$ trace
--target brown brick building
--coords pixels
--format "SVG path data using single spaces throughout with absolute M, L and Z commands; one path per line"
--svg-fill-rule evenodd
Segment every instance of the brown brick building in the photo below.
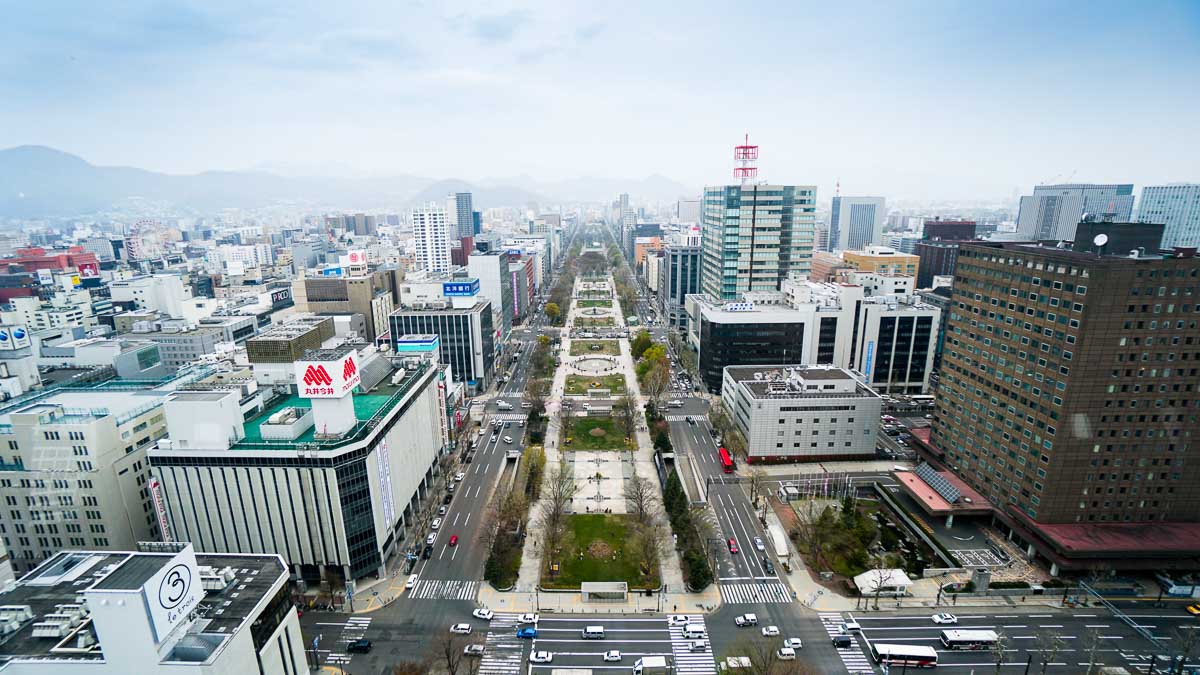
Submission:
M 1192 250 L 1132 257 L 1101 256 L 1033 244 L 963 244 L 959 251 L 943 356 L 931 444 L 950 468 L 991 503 L 999 520 L 1058 569 L 1113 565 L 1120 567 L 1193 566 L 1200 549 L 1200 452 L 1200 408 L 1200 261 Z

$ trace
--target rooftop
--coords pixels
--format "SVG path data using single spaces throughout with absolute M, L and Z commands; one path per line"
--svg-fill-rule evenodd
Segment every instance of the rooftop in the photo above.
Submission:
M 103 644 L 95 644 L 98 635 L 84 603 L 85 593 L 91 590 L 136 591 L 173 558 L 173 554 L 97 551 L 61 551 L 24 577 L 9 591 L 0 593 L 0 606 L 29 606 L 32 617 L 22 619 L 18 630 L 0 638 L 0 669 L 7 661 L 22 658 L 98 661 L 104 659 Z M 206 591 L 196 613 L 207 622 L 202 632 L 219 641 L 241 629 L 259 603 L 288 572 L 278 555 L 226 555 L 201 553 L 196 556 L 203 576 L 205 566 L 217 571 L 229 568 L 234 579 L 219 589 Z M 35 624 L 47 620 L 46 616 L 83 610 L 83 616 L 67 635 L 35 636 Z M 91 647 L 79 648 L 80 635 L 90 635 Z

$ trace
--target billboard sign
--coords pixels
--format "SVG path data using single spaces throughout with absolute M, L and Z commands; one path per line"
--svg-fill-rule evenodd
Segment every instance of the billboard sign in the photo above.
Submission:
M 285 288 L 277 290 L 271 292 L 270 299 L 273 306 L 277 306 L 292 301 L 291 293 L 291 289 Z
M 193 547 L 189 545 L 166 562 L 141 588 L 156 642 L 161 643 L 198 605 L 204 594 Z
M 469 297 L 477 295 L 480 289 L 480 283 L 478 279 L 474 279 L 466 282 L 447 282 L 443 283 L 443 295 L 446 297 Z
M 97 263 L 81 263 L 78 267 L 79 275 L 84 278 L 91 278 L 100 276 Z
M 299 361 L 295 363 L 296 382 L 299 395 L 306 398 L 340 398 L 351 392 L 361 381 L 361 375 L 357 361 L 356 352 L 351 351 L 343 357 L 330 361 Z
M 25 326 L 21 325 L 14 326 L 4 326 L 0 327 L 0 350 L 15 350 L 30 346 L 30 341 L 28 332 Z
M 753 311 L 755 305 L 751 302 L 733 302 L 731 303 L 727 303 L 723 306 L 724 311 L 734 312 Z
M 340 277 L 344 276 L 344 268 L 339 266 L 322 268 L 321 272 L 321 276 L 330 277 Z
M 367 258 L 364 250 L 350 250 L 348 253 L 348 265 L 351 267 L 365 267 L 367 264 Z
M 147 488 L 150 492 L 153 504 L 160 528 L 161 538 L 164 543 L 170 543 L 172 539 L 163 492 L 162 484 L 157 477 L 151 477 L 147 483 Z

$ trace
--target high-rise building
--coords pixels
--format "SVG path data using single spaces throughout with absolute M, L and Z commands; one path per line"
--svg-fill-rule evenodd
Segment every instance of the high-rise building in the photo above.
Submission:
M 458 192 L 447 197 L 447 207 L 449 228 L 448 237 L 453 240 L 460 240 L 465 237 L 471 237 L 475 234 L 474 221 L 473 197 L 471 192 Z
M 415 256 L 418 269 L 442 273 L 449 272 L 451 265 L 450 248 L 451 238 L 457 235 L 457 221 L 452 219 L 444 206 L 435 202 L 429 202 L 422 206 L 416 207 L 411 211 L 410 217 L 415 244 Z
M 676 214 L 678 222 L 683 223 L 699 223 L 701 218 L 701 213 L 702 203 L 701 199 L 681 199 L 677 201 Z
M 1147 186 L 1143 188 L 1138 211 L 1138 220 L 1142 222 L 1161 223 L 1165 228 L 1162 244 L 1163 248 L 1186 247 L 1200 247 L 1200 184 L 1175 184 L 1160 186 Z
M 744 292 L 778 290 L 781 282 L 793 273 L 806 274 L 810 273 L 814 231 L 816 186 L 772 185 L 725 185 L 705 188 L 702 221 L 702 291 L 717 300 L 734 301 Z
M 931 439 L 932 448 L 965 483 L 985 497 L 997 517 L 1026 547 L 1052 564 L 1052 574 L 1061 569 L 1192 567 L 1200 549 L 1200 462 L 1192 461 L 1193 440 L 1200 432 L 1194 389 L 1200 375 L 1193 350 L 1199 343 L 1197 284 L 1200 262 L 1191 252 L 1105 256 L 1034 244 L 963 243 L 959 251 Z
M 366 324 L 366 339 L 371 342 L 388 330 L 387 318 L 394 307 L 395 299 L 394 276 L 390 271 L 379 270 L 361 275 L 309 277 L 293 281 L 292 294 L 297 311 L 325 315 L 348 314 L 362 314 Z
M 977 235 L 977 221 L 965 220 L 946 220 L 939 218 L 925 220 L 922 229 L 922 238 L 926 240 L 974 240 Z
M 883 245 L 883 227 L 886 217 L 885 199 L 881 197 L 861 197 L 835 196 L 832 201 L 829 242 L 831 250 L 857 250 L 873 244 Z
M 678 329 L 686 327 L 687 316 L 686 307 L 686 296 L 701 292 L 700 282 L 701 276 L 701 249 L 699 238 L 676 235 L 671 238 L 663 249 L 663 255 L 659 264 L 658 295 L 661 316 L 670 327 Z
M 1134 200 L 1132 184 L 1062 184 L 1036 186 L 1032 196 L 1021 196 L 1017 225 L 1017 235 L 1028 241 L 1063 240 L 1069 241 L 1074 240 L 1076 226 L 1087 213 L 1101 218 L 1121 222 L 1128 222 L 1131 218 Z
M 916 279 L 916 287 L 920 289 L 927 289 L 932 287 L 934 276 L 953 276 L 960 241 L 933 240 L 917 242 L 915 249 L 918 260 L 918 271 Z
M 496 348 L 496 328 L 493 323 L 493 314 L 490 301 L 479 296 L 471 305 L 457 306 L 450 302 L 427 303 L 420 307 L 414 306 L 402 307 L 391 314 L 390 322 L 393 345 L 400 336 L 411 334 L 436 335 L 440 342 L 440 363 L 451 366 L 451 376 L 455 381 L 468 383 L 476 393 L 486 390 L 495 374 Z M 472 295 L 479 294 L 479 281 L 474 281 Z
M 467 270 L 470 276 L 478 279 L 480 287 L 480 295 L 490 301 L 493 311 L 493 324 L 499 329 L 501 342 L 507 342 L 511 335 L 512 326 L 516 315 L 515 308 L 518 300 L 512 289 L 512 277 L 509 267 L 508 257 L 506 253 L 498 251 L 486 253 L 473 253 L 468 258 Z

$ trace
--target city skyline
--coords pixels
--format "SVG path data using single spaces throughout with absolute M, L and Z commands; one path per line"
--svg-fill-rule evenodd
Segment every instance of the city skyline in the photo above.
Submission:
M 312 175 L 419 174 L 484 182 L 528 174 L 544 180 L 583 176 L 634 178 L 658 173 L 695 188 L 729 182 L 732 145 L 746 133 L 763 147 L 760 175 L 769 182 L 815 184 L 826 199 L 840 180 L 843 194 L 925 199 L 996 198 L 1046 182 L 1132 182 L 1139 186 L 1198 180 L 1187 161 L 1200 147 L 1200 132 L 1187 123 L 1200 95 L 1181 85 L 1200 61 L 1200 14 L 1194 5 L 1061 4 L 1031 14 L 999 5 L 950 7 L 922 14 L 907 8 L 788 7 L 727 17 L 716 5 L 700 4 L 684 16 L 665 6 L 637 7 L 614 18 L 571 7 L 526 5 L 501 12 L 469 8 L 359 6 L 341 14 L 327 8 L 151 5 L 136 2 L 119 8 L 49 11 L 18 8 L 0 35 L 9 47 L 0 62 L 0 96 L 10 103 L 0 114 L 0 147 L 39 143 L 77 154 L 98 165 L 126 165 L 173 173 L 255 168 Z M 708 105 L 723 72 L 742 72 L 721 105 Z M 854 27 L 855 45 L 839 30 L 791 30 L 812 25 Z M 770 85 L 781 77 L 805 84 L 800 88 Z

